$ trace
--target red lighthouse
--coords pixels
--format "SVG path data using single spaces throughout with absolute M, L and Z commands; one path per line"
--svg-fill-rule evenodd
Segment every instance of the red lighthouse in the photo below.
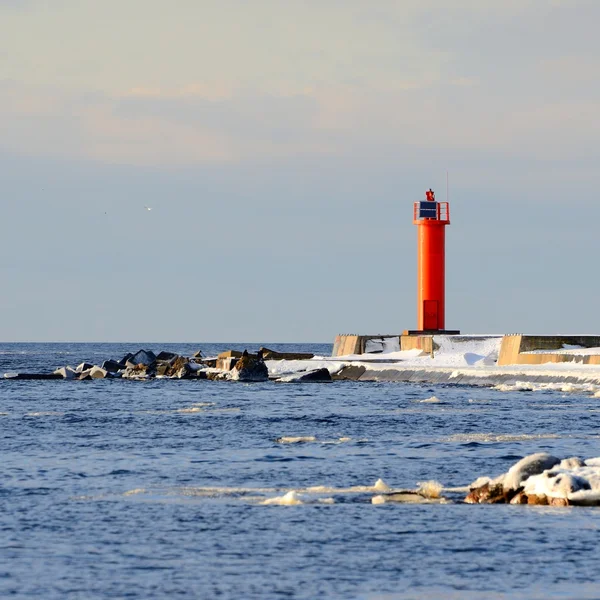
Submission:
M 418 227 L 417 308 L 417 332 L 456 333 L 460 332 L 445 330 L 445 227 L 450 224 L 449 202 L 436 202 L 434 193 L 430 188 L 426 193 L 425 201 L 414 202 L 413 223 Z

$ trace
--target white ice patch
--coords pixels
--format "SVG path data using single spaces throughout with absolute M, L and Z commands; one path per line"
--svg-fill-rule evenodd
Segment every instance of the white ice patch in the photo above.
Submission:
M 316 442 L 316 436 L 282 436 L 276 440 L 276 442 L 284 444 L 306 443 L 311 442 Z
M 478 442 L 476 443 L 516 442 L 547 439 L 559 439 L 563 436 L 556 434 L 503 434 L 491 433 L 483 433 L 453 434 L 441 439 L 442 442 L 452 442 L 465 443 Z
M 428 398 L 420 400 L 417 402 L 424 403 L 439 403 L 442 401 L 434 395 Z
M 302 505 L 303 503 L 296 492 L 293 490 L 282 496 L 271 498 L 265 500 L 260 504 L 267 505 L 289 506 L 298 505 Z

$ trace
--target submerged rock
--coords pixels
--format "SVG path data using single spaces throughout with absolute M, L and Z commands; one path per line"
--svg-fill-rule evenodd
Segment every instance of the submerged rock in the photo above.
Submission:
M 600 505 L 600 468 L 592 463 L 595 459 L 585 462 L 576 457 L 563 460 L 546 453 L 537 453 L 525 457 L 512 466 L 507 473 L 493 480 L 481 478 L 474 483 L 464 501 L 468 503 L 503 503 L 537 505 L 545 506 Z

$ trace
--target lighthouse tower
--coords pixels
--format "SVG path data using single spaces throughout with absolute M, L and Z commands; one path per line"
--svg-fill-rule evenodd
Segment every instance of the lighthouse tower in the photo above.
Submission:
M 450 331 L 445 329 L 445 227 L 450 224 L 449 202 L 437 202 L 433 190 L 429 189 L 426 193 L 426 200 L 414 202 L 413 223 L 417 226 L 418 236 L 417 297 L 417 330 L 409 333 L 435 333 L 458 334 L 456 330 Z

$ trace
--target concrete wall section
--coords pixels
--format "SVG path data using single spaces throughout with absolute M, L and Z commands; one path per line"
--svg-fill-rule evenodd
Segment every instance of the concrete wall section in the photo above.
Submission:
M 433 355 L 434 346 L 433 337 L 432 335 L 402 335 L 400 339 L 401 343 L 401 351 L 419 349 L 431 355 Z
M 547 363 L 558 363 L 569 362 L 583 364 L 600 364 L 600 355 L 590 354 L 573 354 L 562 352 L 565 346 L 580 346 L 584 348 L 600 348 L 600 336 L 581 335 L 577 336 L 539 336 L 515 334 L 504 336 L 502 342 L 497 366 L 515 365 L 519 364 L 526 365 L 537 365 Z M 535 354 L 536 350 L 555 351 L 551 353 Z

